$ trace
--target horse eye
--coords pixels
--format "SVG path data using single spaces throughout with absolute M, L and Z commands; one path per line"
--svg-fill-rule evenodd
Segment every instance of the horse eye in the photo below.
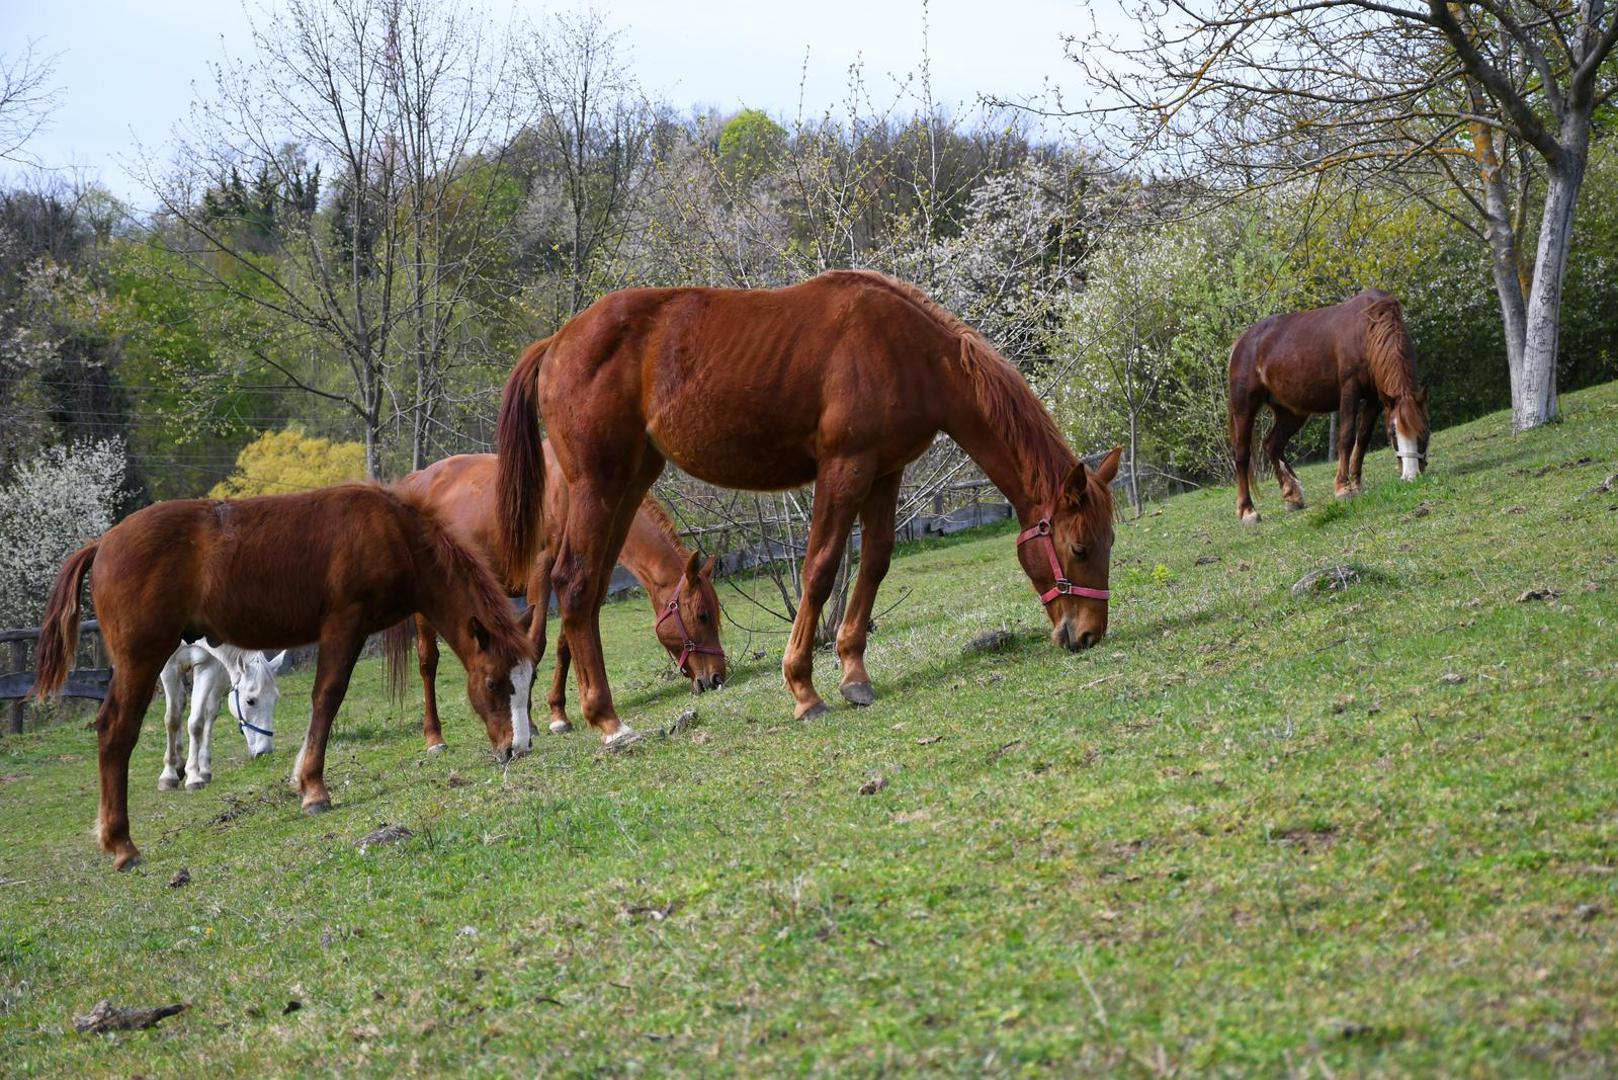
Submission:
M 1076 560 L 1082 562 L 1088 557 L 1088 548 L 1084 545 L 1074 545 L 1072 548 L 1073 555 Z
M 253 697 L 249 697 L 246 701 L 247 706 L 251 707 L 257 705 L 257 699 Z
M 709 623 L 710 617 L 706 611 L 698 612 L 698 621 L 703 624 Z

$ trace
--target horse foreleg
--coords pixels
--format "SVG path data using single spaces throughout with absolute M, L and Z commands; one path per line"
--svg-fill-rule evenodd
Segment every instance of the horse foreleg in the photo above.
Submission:
M 1277 405 L 1272 405 L 1275 422 L 1264 443 L 1267 456 L 1271 463 L 1288 509 L 1299 510 L 1305 507 L 1304 492 L 1296 475 L 1284 457 L 1287 442 L 1307 420 L 1307 415 L 1292 412 Z
M 355 621 L 344 620 L 322 627 L 312 699 L 311 725 L 293 767 L 293 785 L 301 794 L 303 811 L 313 814 L 331 809 L 331 799 L 324 780 L 324 756 L 332 722 L 345 696 L 354 666 L 365 641 L 365 635 Z
M 1345 387 L 1341 392 L 1338 414 L 1337 437 L 1337 470 L 1335 480 L 1335 496 L 1341 498 L 1354 494 L 1354 487 L 1351 481 L 1351 462 L 1358 423 L 1359 395 L 1353 387 Z
M 839 564 L 855 513 L 870 491 L 857 483 L 861 470 L 840 461 L 834 464 L 823 464 L 816 481 L 813 511 L 802 580 L 802 594 L 783 661 L 783 677 L 795 700 L 795 719 L 809 719 L 829 711 L 813 685 L 813 649 L 821 612 L 835 582 Z
M 163 667 L 159 676 L 165 699 L 164 716 L 167 740 L 165 754 L 164 767 L 158 781 L 159 790 L 176 790 L 180 785 L 186 763 L 181 751 L 182 718 L 184 714 L 185 688 L 183 674 L 172 657 Z
M 868 706 L 874 702 L 875 695 L 865 664 L 865 653 L 876 595 L 890 564 L 894 541 L 896 510 L 903 473 L 896 472 L 875 482 L 860 511 L 862 530 L 861 552 L 857 578 L 839 630 L 837 645 L 843 671 L 840 691 L 845 700 L 856 706 Z
M 97 716 L 100 801 L 97 832 L 100 847 L 114 856 L 116 870 L 126 870 L 138 861 L 140 853 L 130 838 L 128 814 L 128 776 L 130 756 L 138 740 L 141 723 L 155 688 L 164 657 L 126 659 L 115 655 L 113 681 Z
M 194 666 L 190 716 L 188 721 L 189 743 L 185 785 L 188 790 L 199 790 L 211 782 L 211 736 L 212 720 L 218 713 L 229 676 L 216 661 Z
M 1361 400 L 1358 422 L 1354 438 L 1351 467 L 1351 482 L 1353 490 L 1357 492 L 1362 488 L 1362 469 L 1364 456 L 1380 410 L 1380 402 L 1373 396 Z
M 423 735 L 429 752 L 438 752 L 446 748 L 436 703 L 436 674 L 439 658 L 439 652 L 436 633 L 426 618 L 416 614 L 418 669 L 423 686 L 424 702 Z

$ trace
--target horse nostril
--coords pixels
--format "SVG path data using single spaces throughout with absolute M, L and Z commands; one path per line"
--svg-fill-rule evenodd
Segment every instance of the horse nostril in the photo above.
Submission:
M 1078 642 L 1079 649 L 1087 649 L 1093 647 L 1099 640 L 1099 636 L 1092 631 L 1086 630 L 1079 635 Z
M 722 688 L 723 684 L 723 676 L 715 675 L 712 679 L 712 689 L 717 690 Z

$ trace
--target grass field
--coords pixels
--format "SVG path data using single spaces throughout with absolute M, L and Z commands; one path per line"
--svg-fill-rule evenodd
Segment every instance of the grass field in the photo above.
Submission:
M 502 771 L 448 674 L 445 756 L 422 752 L 418 705 L 390 706 L 375 661 L 359 669 L 327 762 L 335 812 L 308 819 L 284 781 L 306 715 L 307 673 L 284 679 L 278 753 L 248 764 L 240 738 L 222 723 L 211 788 L 160 794 L 161 716 L 149 716 L 132 780 L 131 821 L 145 861 L 122 876 L 93 847 L 93 737 L 77 724 L 0 741 L 0 1073 L 74 1075 L 821 1073 L 1613 1074 L 1618 1057 L 1618 494 L 1593 490 L 1618 468 L 1618 383 L 1566 398 L 1566 423 L 1513 438 L 1502 415 L 1435 435 L 1427 477 L 1401 485 L 1387 451 L 1371 457 L 1365 496 L 1333 503 L 1327 466 L 1301 470 L 1314 508 L 1288 515 L 1272 483 L 1260 488 L 1261 527 L 1239 527 L 1228 488 L 1179 497 L 1118 528 L 1111 637 L 1084 655 L 1059 652 L 1002 528 L 899 556 L 878 607 L 904 597 L 871 638 L 876 706 L 796 724 L 778 672 L 782 638 L 727 631 L 733 683 L 699 700 L 696 728 L 610 756 L 588 734 L 540 738 L 536 754 Z M 609 606 L 603 619 L 620 709 L 640 729 L 663 727 L 693 702 L 651 637 L 649 608 L 639 599 Z M 75 1033 L 72 1020 L 105 996 L 123 1005 L 191 1004 L 157 1028 L 103 1037 Z M 1344 591 L 1291 595 L 1304 573 L 1342 562 L 1364 577 Z M 411 839 L 361 853 L 356 841 L 383 822 L 407 825 Z M 975 634 L 1006 628 L 1012 640 L 996 651 L 963 651 Z M 816 679 L 832 700 L 838 675 L 826 653 Z M 728 610 L 748 624 L 764 618 L 732 596 Z

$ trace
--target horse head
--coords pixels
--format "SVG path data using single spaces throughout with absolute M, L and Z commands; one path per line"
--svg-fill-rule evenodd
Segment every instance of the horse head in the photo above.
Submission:
M 276 676 L 284 665 L 287 655 L 285 649 L 270 660 L 260 650 L 243 650 L 227 645 L 216 646 L 204 641 L 199 643 L 223 665 L 230 680 L 230 690 L 227 696 L 228 707 L 247 743 L 251 759 L 273 752 L 274 713 L 279 697 Z
M 1430 434 L 1430 422 L 1428 406 L 1428 391 L 1423 387 L 1397 397 L 1387 408 L 1387 424 L 1389 441 L 1395 448 L 1395 453 L 1400 465 L 1401 480 L 1416 480 L 1427 467 L 1427 453 Z
M 1052 641 L 1073 652 L 1098 644 L 1107 632 L 1111 549 L 1114 539 L 1111 485 L 1117 474 L 1122 448 L 1115 449 L 1092 471 L 1079 460 L 1069 471 L 1051 504 L 1039 509 L 1040 519 L 1018 536 L 1019 560 L 1041 597 L 1053 627 Z
M 499 634 L 475 615 L 468 620 L 467 631 L 471 649 L 463 658 L 467 673 L 468 698 L 475 711 L 484 720 L 491 745 L 502 762 L 530 753 L 532 748 L 532 730 L 529 718 L 529 703 L 534 669 L 533 644 L 514 627 L 507 633 Z
M 693 693 L 721 687 L 728 675 L 726 658 L 720 639 L 720 605 L 712 580 L 716 562 L 712 556 L 704 565 L 699 554 L 693 553 L 671 593 L 661 602 L 655 629 L 660 642 L 674 660 L 680 672 L 691 680 Z

